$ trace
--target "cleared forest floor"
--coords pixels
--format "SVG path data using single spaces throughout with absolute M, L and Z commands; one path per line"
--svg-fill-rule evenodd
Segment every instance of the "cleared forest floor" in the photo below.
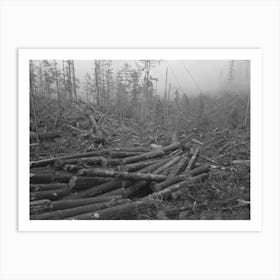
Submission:
M 69 107 L 64 114 L 62 123 L 58 123 L 58 119 L 52 111 L 56 110 L 53 106 L 43 105 L 38 110 L 39 135 L 32 131 L 30 145 L 30 207 L 31 219 L 171 219 L 194 220 L 250 220 L 250 130 L 242 128 L 227 129 L 215 128 L 202 129 L 198 128 L 175 130 L 167 125 L 148 125 L 128 119 L 118 120 L 113 116 L 107 115 L 82 102 Z M 164 184 L 174 177 L 178 178 L 172 183 Z M 148 170 L 153 165 L 158 167 Z

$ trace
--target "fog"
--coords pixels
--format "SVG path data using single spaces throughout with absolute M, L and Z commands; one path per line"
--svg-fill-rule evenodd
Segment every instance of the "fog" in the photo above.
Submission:
M 220 94 L 226 92 L 231 92 L 243 94 L 249 93 L 250 87 L 250 62 L 246 60 L 165 60 L 160 60 L 162 61 L 155 62 L 150 71 L 152 77 L 158 79 L 158 82 L 153 81 L 154 88 L 157 88 L 156 94 L 163 96 L 165 90 L 166 72 L 168 70 L 167 79 L 168 86 L 170 84 L 173 92 L 177 89 L 180 93 L 184 93 L 188 95 L 196 95 L 200 93 L 207 94 Z M 79 60 L 75 60 L 76 77 L 79 78 L 81 86 L 79 92 L 83 96 L 83 85 L 86 73 L 88 72 L 92 74 L 94 70 L 94 66 L 93 61 Z M 130 64 L 132 67 L 136 67 L 136 61 L 111 60 L 115 71 L 121 68 L 126 63 Z

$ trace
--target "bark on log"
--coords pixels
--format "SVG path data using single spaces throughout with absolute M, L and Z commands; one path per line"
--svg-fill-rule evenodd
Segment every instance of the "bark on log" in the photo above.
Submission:
M 121 199 L 121 196 L 118 197 L 114 196 L 109 196 L 105 197 L 95 197 L 78 199 L 66 200 L 60 200 L 51 202 L 50 206 L 49 207 L 49 211 L 51 210 L 53 211 L 66 209 L 73 208 L 86 205 L 93 204 L 101 203 L 110 201 L 117 198 Z
M 137 156 L 141 154 L 142 154 L 142 152 L 128 151 L 110 151 L 109 154 L 110 157 L 114 159 L 117 158 L 124 158 L 133 156 Z
M 164 181 L 160 183 L 158 183 L 152 186 L 152 190 L 155 192 L 157 192 L 166 188 L 170 186 L 178 183 L 182 181 L 183 179 L 181 177 L 175 176 L 173 177 L 171 177 Z
M 172 177 L 176 176 L 182 172 L 186 167 L 189 161 L 189 157 L 187 156 L 183 156 L 179 162 L 176 166 L 174 166 L 168 175 L 168 177 Z
M 202 165 L 202 166 L 195 168 L 191 170 L 190 169 L 189 175 L 193 177 L 198 175 L 202 173 L 207 173 L 209 171 L 210 167 L 209 165 Z
M 167 197 L 172 193 L 179 190 L 189 186 L 202 179 L 206 177 L 208 177 L 208 173 L 203 173 L 195 177 L 189 178 L 183 181 L 170 186 L 164 189 L 157 192 L 155 192 L 144 198 L 144 200 L 149 199 L 155 199 L 159 198 L 162 199 Z
M 33 184 L 42 184 L 56 182 L 64 183 L 68 183 L 70 179 L 71 179 L 73 175 L 68 173 L 30 173 L 30 183 Z
M 141 213 L 146 212 L 149 208 L 153 208 L 155 207 L 154 202 L 150 201 L 138 201 L 134 202 L 130 202 L 116 206 L 100 210 L 92 211 L 84 216 L 76 216 L 72 218 L 74 219 L 78 219 L 97 220 L 134 220 L 138 218 Z
M 57 169 L 61 169 L 64 166 L 68 164 L 74 164 L 85 165 L 83 164 L 89 165 L 100 166 L 104 167 L 115 166 L 119 164 L 119 160 L 113 159 L 107 159 L 103 157 L 85 157 L 83 158 L 65 159 L 59 159 L 55 161 L 55 166 Z
M 127 197 L 130 197 L 135 193 L 141 189 L 149 185 L 149 182 L 145 181 L 138 181 L 140 182 L 136 182 L 128 187 L 126 190 L 126 193 Z M 165 164 L 170 160 L 170 158 L 166 158 L 160 161 L 140 170 L 139 172 L 144 173 L 149 173 L 153 172 L 158 168 L 159 168 Z
M 41 167 L 46 166 L 50 164 L 55 164 L 53 163 L 57 160 L 75 159 L 79 158 L 92 157 L 105 155 L 108 151 L 106 150 L 102 150 L 104 151 L 96 151 L 85 153 L 73 154 L 65 156 L 62 156 L 54 158 L 46 159 L 30 162 L 30 167 Z
M 160 174 L 164 171 L 177 163 L 180 159 L 181 158 L 180 155 L 176 155 L 178 156 L 174 156 L 173 158 L 169 158 L 171 159 L 166 163 L 152 172 L 155 174 Z
M 53 190 L 62 189 L 66 189 L 68 188 L 68 184 L 62 183 L 51 183 L 49 184 L 30 184 L 30 190 L 31 192 L 40 191 Z
M 69 187 L 72 189 L 77 190 L 81 190 L 97 186 L 104 183 L 109 181 L 111 179 L 100 177 L 87 177 L 73 176 L 69 182 Z
M 124 165 L 124 164 L 128 164 L 138 162 L 143 161 L 154 158 L 161 156 L 162 156 L 166 153 L 162 150 L 160 149 L 149 152 L 145 153 L 144 153 L 140 155 L 124 158 L 121 163 Z
M 82 169 L 77 173 L 80 175 L 84 176 L 105 177 L 112 177 L 121 179 L 132 180 L 138 180 L 155 181 L 159 182 L 163 181 L 167 179 L 167 176 L 158 174 L 148 174 L 137 172 L 123 172 L 106 170 L 98 169 Z
M 115 196 L 120 196 L 124 198 L 127 197 L 126 190 L 124 187 L 120 187 L 122 188 L 118 188 L 108 192 L 101 194 L 95 197 L 100 197 Z
M 30 214 L 32 215 L 37 214 L 41 214 L 39 213 L 45 212 L 50 210 L 51 202 L 51 200 L 45 199 L 43 200 L 39 200 L 30 202 Z
M 135 193 L 146 186 L 147 185 L 149 185 L 149 182 L 145 181 L 138 181 L 140 182 L 136 182 L 130 186 L 126 189 L 126 196 L 129 197 L 130 197 Z
M 125 165 L 121 166 L 120 165 L 118 169 L 119 171 L 132 172 L 139 171 L 139 170 L 151 165 L 159 161 L 160 160 L 146 160 L 148 161 L 143 161 L 132 164 Z
M 121 200 L 113 200 L 108 202 L 104 202 L 95 204 L 81 206 L 67 209 L 63 210 L 58 210 L 44 213 L 36 215 L 31 215 L 30 219 L 33 220 L 58 220 L 67 218 L 86 213 L 100 209 L 109 207 L 122 203 L 129 201 L 127 200 L 119 199 Z
M 81 198 L 92 197 L 96 196 L 100 194 L 109 192 L 115 189 L 117 189 L 121 187 L 124 187 L 125 185 L 124 181 L 116 180 L 112 180 L 107 182 L 90 188 L 85 190 L 80 191 L 76 193 L 69 195 L 69 198 Z
M 133 163 L 141 161 L 150 159 L 167 154 L 167 153 L 180 147 L 182 144 L 181 142 L 178 142 L 174 143 L 165 147 L 146 153 L 141 154 L 141 155 L 129 157 L 122 160 L 122 164 L 126 164 Z
M 71 190 L 69 189 L 59 189 L 57 190 L 42 191 L 32 192 L 30 194 L 30 199 L 31 201 L 38 200 L 46 199 L 53 200 L 57 200 L 70 193 Z
M 199 153 L 199 149 L 200 150 L 198 146 L 194 151 L 194 152 L 184 172 L 184 175 L 188 175 L 190 171 L 196 160 Z

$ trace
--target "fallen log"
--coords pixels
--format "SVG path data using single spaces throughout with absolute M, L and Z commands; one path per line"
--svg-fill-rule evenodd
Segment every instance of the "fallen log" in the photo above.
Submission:
M 51 202 L 51 203 L 48 209 L 53 211 L 66 209 L 73 208 L 86 205 L 101 203 L 110 201 L 114 199 L 120 199 L 121 197 L 122 196 L 116 197 L 118 196 L 105 196 L 103 197 L 94 197 L 78 199 L 66 200 L 60 200 Z
M 119 171 L 132 172 L 139 171 L 139 170 L 151 165 L 160 161 L 158 160 L 154 159 L 156 160 L 150 160 L 138 162 L 133 164 L 129 164 L 121 166 L 120 165 L 118 169 Z
M 127 197 L 131 197 L 133 194 L 137 192 L 144 187 L 150 183 L 146 181 L 138 181 L 140 182 L 136 182 L 130 186 L 126 189 L 126 195 Z
M 46 166 L 50 164 L 54 164 L 56 160 L 64 160 L 69 159 L 89 157 L 100 156 L 105 155 L 108 151 L 106 150 L 102 150 L 104 151 L 96 151 L 85 153 L 74 154 L 52 158 L 35 161 L 30 162 L 30 167 L 42 167 Z
M 122 188 L 118 188 L 108 192 L 103 193 L 95 197 L 100 197 L 115 196 L 127 197 L 126 190 L 124 187 L 120 187 Z
M 143 154 L 143 152 L 129 151 L 124 151 L 120 150 L 120 151 L 113 150 L 109 152 L 109 156 L 113 159 L 118 158 L 124 158 L 128 157 L 135 156 L 142 154 Z
M 126 189 L 126 193 L 127 197 L 130 197 L 141 189 L 148 185 L 150 183 L 142 179 L 142 181 L 136 182 L 131 185 Z M 151 173 L 165 164 L 170 160 L 170 158 L 166 158 L 147 167 L 140 170 L 141 173 Z
M 64 189 L 68 188 L 68 184 L 64 183 L 50 183 L 48 184 L 30 184 L 30 190 L 31 192 L 42 191 L 53 190 L 60 189 Z
M 73 164 L 86 165 L 102 166 L 103 167 L 115 166 L 119 164 L 119 160 L 113 159 L 107 159 L 103 157 L 86 157 L 84 158 L 63 159 L 59 159 L 55 161 L 55 167 L 58 169 L 62 169 L 63 167 L 64 166 L 68 164 L 73 165 Z
M 58 220 L 79 215 L 85 213 L 87 213 L 91 211 L 95 211 L 100 209 L 105 208 L 124 203 L 130 201 L 128 200 L 121 199 L 117 200 L 113 200 L 108 202 L 103 202 L 95 204 L 81 206 L 67 209 L 61 210 L 52 211 L 34 215 L 31 215 L 30 218 L 32 220 Z
M 33 184 L 43 184 L 55 182 L 66 183 L 68 183 L 70 179 L 71 179 L 73 175 L 69 173 L 57 173 L 59 174 L 53 173 L 30 173 L 30 183 Z
M 45 212 L 49 210 L 50 210 L 51 202 L 51 200 L 45 199 L 43 200 L 31 201 L 30 204 L 30 214 L 32 215 L 37 214 L 41 214 L 39 213 Z
M 97 186 L 106 182 L 111 179 L 109 179 L 105 177 L 87 177 L 73 176 L 69 182 L 69 187 L 72 189 L 77 190 L 81 190 Z
M 176 155 L 178 156 L 174 156 L 173 158 L 169 158 L 171 159 L 166 163 L 160 167 L 159 167 L 155 170 L 152 172 L 155 174 L 160 174 L 167 169 L 174 165 L 181 159 L 180 155 Z
M 189 178 L 185 180 L 170 186 L 164 189 L 153 193 L 144 198 L 144 200 L 149 199 L 163 199 L 167 197 L 172 193 L 181 189 L 187 187 L 192 184 L 208 176 L 208 173 L 204 173 L 195 177 Z
M 147 209 L 156 207 L 153 201 L 137 201 L 135 202 L 130 202 L 116 206 L 104 209 L 91 211 L 87 214 L 78 216 L 78 215 L 73 217 L 73 219 L 99 220 L 134 220 L 138 218 L 140 214 L 147 211 Z
M 83 169 L 79 170 L 78 175 L 84 176 L 103 177 L 110 177 L 122 179 L 131 180 L 138 180 L 155 181 L 159 182 L 163 181 L 167 179 L 167 176 L 158 174 L 148 174 L 137 172 L 124 172 L 107 170 L 97 169 Z
M 189 173 L 196 160 L 199 153 L 199 149 L 200 150 L 198 146 L 194 151 L 194 152 L 184 172 L 184 175 L 189 175 Z
M 172 177 L 171 177 L 164 181 L 156 184 L 152 186 L 151 187 L 154 192 L 157 192 L 166 188 L 170 186 L 178 183 L 184 180 L 180 177 L 176 176 Z
M 178 190 L 171 193 L 171 197 L 174 199 L 178 199 L 176 198 L 181 197 L 182 199 L 182 196 L 187 195 L 189 199 L 190 198 L 194 198 L 193 197 L 189 195 L 188 190 L 189 192 L 188 188 L 184 188 L 179 190 Z M 195 177 L 191 178 L 191 180 L 188 186 L 188 187 L 192 186 L 196 183 L 208 177 L 208 173 L 201 173 Z
M 176 166 L 174 166 L 174 168 L 169 172 L 168 177 L 172 177 L 176 176 L 183 171 L 186 167 L 189 161 L 189 157 L 187 156 L 183 156 L 180 160 Z
M 105 183 L 92 187 L 89 188 L 70 195 L 69 198 L 80 198 L 93 197 L 101 194 L 106 193 L 124 186 L 123 183 L 125 182 L 118 180 L 112 180 Z
M 207 173 L 209 171 L 210 167 L 209 165 L 204 165 L 200 166 L 191 170 L 190 169 L 189 175 L 193 177 L 198 175 L 202 173 Z
M 69 189 L 59 189 L 57 190 L 39 191 L 34 192 L 30 192 L 30 199 L 31 201 L 38 200 L 46 199 L 53 200 L 57 200 L 70 193 L 71 190 Z
M 121 164 L 124 164 L 122 165 L 138 162 L 143 161 L 154 158 L 159 157 L 164 155 L 165 153 L 162 149 L 158 149 L 153 151 L 145 153 L 144 153 L 140 155 L 129 157 L 122 159 Z

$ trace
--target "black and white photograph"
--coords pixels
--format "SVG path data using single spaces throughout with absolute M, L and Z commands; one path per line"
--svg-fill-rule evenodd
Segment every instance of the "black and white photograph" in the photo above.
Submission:
M 29 59 L 29 133 L 30 165 L 29 206 L 30 220 L 250 220 L 250 204 L 251 176 L 250 172 L 251 74 L 251 60 L 230 59 L 226 60 L 146 59 L 92 59 L 85 60 L 73 59 Z

